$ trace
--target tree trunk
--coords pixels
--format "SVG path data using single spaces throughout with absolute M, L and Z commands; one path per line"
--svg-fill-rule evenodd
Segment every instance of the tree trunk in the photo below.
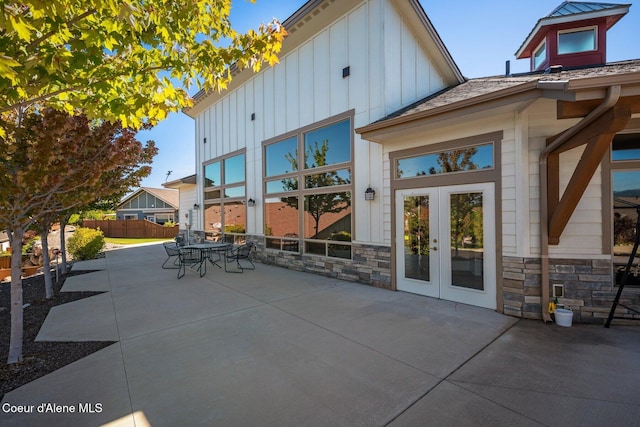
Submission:
M 24 230 L 19 227 L 12 230 L 7 230 L 11 243 L 12 254 L 11 257 L 11 326 L 9 351 L 7 363 L 12 364 L 22 361 L 23 335 L 23 301 L 22 278 L 22 242 Z
M 65 231 L 67 223 L 67 217 L 60 221 L 60 248 L 62 260 L 61 264 L 61 268 L 62 274 L 66 275 L 67 271 L 66 244 Z
M 44 223 L 41 230 L 41 242 L 43 254 L 43 270 L 45 285 L 45 289 L 46 299 L 50 299 L 54 297 L 53 291 L 53 287 L 50 262 L 48 242 L 48 236 L 50 229 L 50 224 Z

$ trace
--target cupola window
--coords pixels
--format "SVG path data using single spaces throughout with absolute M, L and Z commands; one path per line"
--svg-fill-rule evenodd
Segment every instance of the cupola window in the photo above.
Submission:
M 566 54 L 593 51 L 597 49 L 596 40 L 596 33 L 597 27 L 593 27 L 589 28 L 586 28 L 558 33 L 558 54 Z
M 533 69 L 537 69 L 545 62 L 546 58 L 546 41 L 543 41 L 535 52 L 534 55 L 533 62 L 534 60 L 534 65 Z

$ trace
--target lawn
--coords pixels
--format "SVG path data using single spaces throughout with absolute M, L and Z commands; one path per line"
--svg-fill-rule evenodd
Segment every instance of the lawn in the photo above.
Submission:
M 105 243 L 108 243 L 122 245 L 127 245 L 145 243 L 160 242 L 167 241 L 171 241 L 171 239 L 163 238 L 113 238 L 105 237 Z

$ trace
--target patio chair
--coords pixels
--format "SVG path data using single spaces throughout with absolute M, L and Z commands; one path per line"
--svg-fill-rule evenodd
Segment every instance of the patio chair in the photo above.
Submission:
M 178 279 L 182 278 L 186 272 L 186 266 L 192 266 L 199 263 L 202 263 L 202 253 L 198 250 L 179 248 L 178 251 L 179 255 L 178 256 L 179 261 L 178 274 Z
M 255 247 L 255 243 L 250 241 L 235 248 L 231 247 L 225 254 L 226 259 L 225 266 L 225 272 L 242 273 L 246 269 L 254 270 L 255 266 L 251 259 L 251 254 Z M 229 262 L 235 262 L 236 263 L 238 270 L 229 270 L 228 267 Z M 247 261 L 251 266 L 242 266 L 241 261 Z
M 176 242 L 165 242 L 163 244 L 168 257 L 162 265 L 162 269 L 175 269 L 179 268 L 179 248 Z M 171 260 L 171 264 L 167 265 Z

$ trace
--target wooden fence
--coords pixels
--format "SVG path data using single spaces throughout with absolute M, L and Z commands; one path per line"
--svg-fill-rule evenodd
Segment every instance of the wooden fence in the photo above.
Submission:
M 162 238 L 171 239 L 177 236 L 179 229 L 178 224 L 173 227 L 168 227 L 145 220 L 83 220 L 83 227 L 96 229 L 99 228 L 106 237 L 119 238 Z

